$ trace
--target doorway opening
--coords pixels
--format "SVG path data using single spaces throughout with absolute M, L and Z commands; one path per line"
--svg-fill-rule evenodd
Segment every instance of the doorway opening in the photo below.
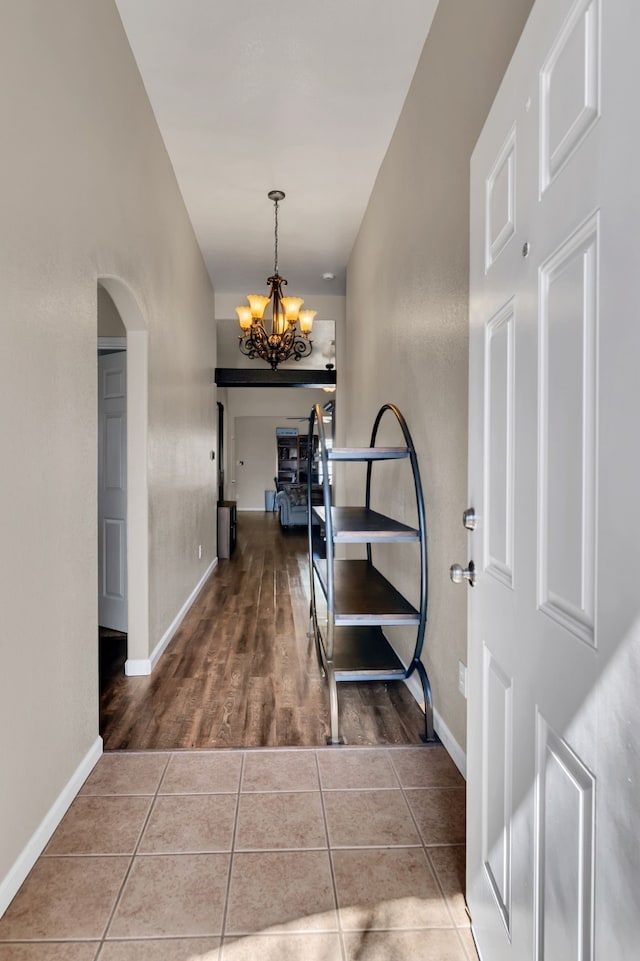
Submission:
M 148 517 L 147 450 L 147 331 L 143 315 L 130 288 L 116 277 L 101 276 L 97 286 L 98 376 L 96 386 L 98 407 L 102 406 L 97 434 L 98 460 L 98 497 L 99 511 L 96 547 L 98 551 L 99 634 L 107 648 L 100 659 L 100 674 L 114 670 L 128 674 L 145 673 L 138 666 L 148 664 L 149 648 L 148 604 Z
M 114 672 L 123 673 L 127 654 L 128 613 L 127 572 L 127 457 L 126 337 L 117 336 L 98 336 L 98 488 L 97 495 L 98 517 L 98 598 L 99 684 L 101 694 L 107 680 Z M 105 291 L 98 292 L 98 335 L 106 328 L 110 329 L 122 323 Z M 112 320 L 111 328 L 106 322 L 105 316 Z

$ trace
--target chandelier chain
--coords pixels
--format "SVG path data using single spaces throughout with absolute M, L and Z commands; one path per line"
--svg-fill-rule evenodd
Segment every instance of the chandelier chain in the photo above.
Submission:
M 274 273 L 278 275 L 278 202 L 277 198 L 274 202 L 275 209 L 275 213 L 274 246 Z

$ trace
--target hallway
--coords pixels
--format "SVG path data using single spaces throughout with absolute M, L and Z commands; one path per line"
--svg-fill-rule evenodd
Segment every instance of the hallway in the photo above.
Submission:
M 124 656 L 114 658 L 111 673 L 102 681 L 100 728 L 106 750 L 122 750 L 323 745 L 328 734 L 328 692 L 320 673 L 312 641 L 307 637 L 309 606 L 306 528 L 280 529 L 277 513 L 244 512 L 239 515 L 237 547 L 230 560 L 221 560 L 195 601 L 150 677 L 124 677 Z M 346 683 L 339 686 L 342 728 L 349 745 L 418 744 L 424 731 L 424 716 L 403 682 L 386 684 Z

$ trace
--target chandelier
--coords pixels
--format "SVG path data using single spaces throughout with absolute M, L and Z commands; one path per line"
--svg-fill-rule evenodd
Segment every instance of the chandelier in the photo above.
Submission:
M 275 235 L 274 274 L 266 280 L 270 290 L 269 296 L 254 294 L 247 295 L 249 306 L 243 305 L 235 308 L 242 333 L 239 339 L 240 351 L 251 359 L 262 358 L 276 371 L 278 364 L 292 357 L 297 361 L 311 353 L 312 342 L 309 336 L 317 310 L 301 309 L 304 302 L 302 298 L 282 295 L 281 287 L 288 281 L 280 276 L 278 270 L 278 206 L 285 196 L 283 191 L 271 190 L 267 197 L 274 202 Z M 269 303 L 271 318 L 265 322 L 265 312 Z M 270 322 L 270 332 L 265 325 Z

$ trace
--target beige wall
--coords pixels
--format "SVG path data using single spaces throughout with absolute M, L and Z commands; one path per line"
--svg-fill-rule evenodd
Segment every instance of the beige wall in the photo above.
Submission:
M 108 277 L 136 303 L 141 328 L 133 337 L 149 379 L 136 385 L 148 414 L 138 433 L 149 437 L 138 453 L 148 476 L 149 553 L 147 654 L 154 648 L 215 555 L 215 468 L 208 451 L 215 446 L 215 396 L 211 373 L 215 363 L 214 301 L 212 289 L 132 56 L 112 0 L 4 1 L 0 34 L 0 115 L 3 119 L 0 177 L 0 288 L 2 292 L 2 455 L 0 493 L 3 509 L 0 582 L 2 621 L 0 640 L 0 883 L 13 871 L 22 851 L 83 759 L 98 742 L 96 473 L 97 280 Z M 147 590 L 146 557 L 131 572 L 137 598 Z M 146 527 L 146 502 L 132 521 Z
M 466 744 L 466 703 L 457 690 L 458 659 L 466 663 L 466 591 L 448 581 L 450 563 L 466 561 L 466 539 L 460 518 L 466 505 L 467 471 L 468 176 L 470 154 L 531 6 L 531 0 L 485 0 L 480 5 L 463 0 L 447 0 L 439 6 L 399 122 L 375 186 L 349 263 L 347 279 L 347 377 L 338 381 L 350 444 L 366 441 L 377 409 L 387 400 L 397 404 L 406 417 L 418 451 L 427 510 L 430 592 L 424 659 L 433 687 L 435 707 L 460 747 Z M 409 487 L 393 471 L 382 485 L 381 501 L 409 518 L 413 499 Z M 415 583 L 415 559 L 398 547 L 384 564 L 402 585 Z M 405 659 L 412 649 L 413 635 L 395 638 Z M 361 487 L 350 479 L 348 495 L 351 502 L 359 500 Z

